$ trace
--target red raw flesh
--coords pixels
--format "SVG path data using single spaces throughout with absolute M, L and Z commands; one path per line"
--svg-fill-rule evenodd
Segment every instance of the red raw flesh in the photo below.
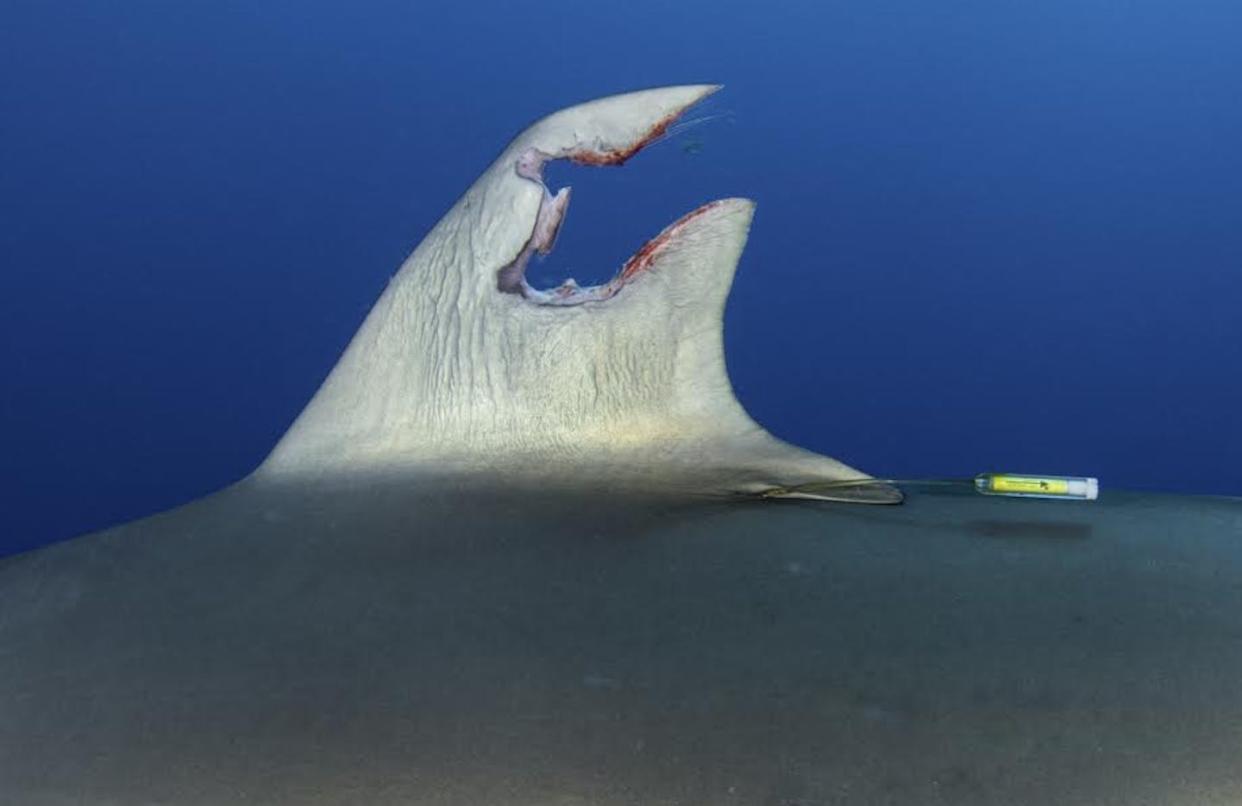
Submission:
M 575 163 L 592 166 L 619 166 L 623 164 L 643 148 L 666 133 L 667 129 L 685 112 L 684 108 L 672 112 L 653 126 L 644 137 L 623 148 L 606 151 L 579 150 L 568 153 L 566 157 Z
M 628 259 L 618 274 L 618 278 L 623 283 L 629 282 L 634 276 L 648 269 L 673 238 L 689 223 L 719 205 L 721 201 L 714 201 L 703 205 L 683 216 L 667 227 L 658 235 L 647 242 L 632 256 Z

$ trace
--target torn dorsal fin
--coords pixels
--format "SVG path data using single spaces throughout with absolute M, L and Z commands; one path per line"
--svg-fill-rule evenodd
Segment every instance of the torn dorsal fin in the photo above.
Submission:
M 722 321 L 725 300 L 751 221 L 754 204 L 739 198 L 706 204 L 666 228 L 626 262 L 613 282 L 567 304 L 523 291 L 521 259 L 553 239 L 567 198 L 549 195 L 540 178 L 543 161 L 564 157 L 587 163 L 617 164 L 665 129 L 678 113 L 716 88 L 696 86 L 644 91 L 579 105 L 546 118 L 522 133 L 437 225 L 396 274 L 322 387 L 261 468 L 258 475 L 359 473 L 409 470 L 638 483 L 715 492 L 756 492 L 822 479 L 865 477 L 840 463 L 777 441 L 750 419 L 733 395 L 724 364 Z

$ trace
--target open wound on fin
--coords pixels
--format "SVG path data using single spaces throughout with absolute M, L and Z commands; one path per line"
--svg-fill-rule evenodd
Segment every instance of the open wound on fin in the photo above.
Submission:
M 549 154 L 531 146 L 517 158 L 515 169 L 517 175 L 538 185 L 541 192 L 539 210 L 530 237 L 517 257 L 499 271 L 497 287 L 501 292 L 518 294 L 539 305 L 566 306 L 607 300 L 651 266 L 657 257 L 687 224 L 711 210 L 719 202 L 710 202 L 690 212 L 668 226 L 631 256 L 611 280 L 599 285 L 582 287 L 571 277 L 555 288 L 547 290 L 536 289 L 529 284 L 525 275 L 531 257 L 536 254 L 543 256 L 550 254 L 563 224 L 572 189 L 565 187 L 552 194 L 543 181 L 543 167 L 553 159 L 566 159 L 588 166 L 620 166 L 648 144 L 659 139 L 685 111 L 684 107 L 661 119 L 643 136 L 622 148 L 607 149 L 578 147 L 559 155 Z

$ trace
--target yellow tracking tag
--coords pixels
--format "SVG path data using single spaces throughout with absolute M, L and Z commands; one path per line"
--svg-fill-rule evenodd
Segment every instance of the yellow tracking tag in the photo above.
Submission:
M 1067 480 L 1057 479 L 1050 479 L 1009 476 L 994 476 L 991 480 L 991 489 L 996 492 L 1031 493 L 1039 493 L 1059 495 L 1067 494 L 1069 486 Z
M 1098 479 L 1089 477 L 1038 476 L 1006 474 L 981 474 L 974 479 L 977 492 L 988 494 L 1046 498 L 1063 498 L 1085 500 L 1093 500 L 1098 497 Z

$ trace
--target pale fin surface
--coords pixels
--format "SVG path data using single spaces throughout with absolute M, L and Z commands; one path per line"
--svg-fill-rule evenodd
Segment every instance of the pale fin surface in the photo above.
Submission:
M 479 474 L 509 480 L 653 487 L 711 494 L 758 493 L 821 481 L 870 477 L 833 459 L 789 445 L 771 436 L 747 415 L 733 394 L 725 366 L 722 332 L 725 300 L 750 227 L 754 204 L 742 198 L 709 202 L 671 225 L 637 252 L 610 283 L 587 290 L 570 284 L 543 292 L 526 285 L 523 268 L 530 255 L 550 251 L 569 199 L 568 190 L 552 195 L 542 183 L 542 165 L 563 157 L 583 164 L 618 165 L 661 134 L 684 110 L 718 88 L 712 84 L 644 90 L 581 104 L 546 117 L 522 132 L 431 231 L 395 275 L 321 388 L 257 473 L 257 477 L 406 472 Z M 832 498 L 884 503 L 900 500 L 900 493 L 882 484 L 835 489 Z

